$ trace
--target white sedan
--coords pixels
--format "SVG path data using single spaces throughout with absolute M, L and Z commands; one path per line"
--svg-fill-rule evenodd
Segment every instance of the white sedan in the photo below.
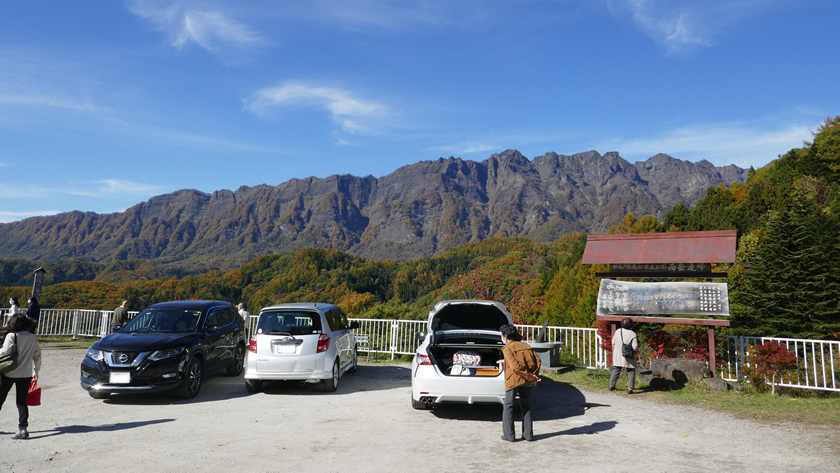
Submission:
M 429 409 L 438 404 L 446 402 L 477 403 L 503 403 L 505 392 L 501 350 L 503 346 L 499 329 L 503 324 L 512 324 L 512 317 L 504 305 L 498 302 L 481 300 L 452 300 L 438 302 L 429 314 L 427 334 L 417 334 L 425 339 L 418 349 L 412 362 L 412 407 L 416 409 Z

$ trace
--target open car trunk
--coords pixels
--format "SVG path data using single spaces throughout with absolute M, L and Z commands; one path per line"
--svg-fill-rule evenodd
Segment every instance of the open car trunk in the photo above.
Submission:
M 481 330 L 442 330 L 436 332 L 433 341 L 428 350 L 431 360 L 438 368 L 442 374 L 449 376 L 495 376 L 499 374 L 499 368 L 497 362 L 503 358 L 501 350 L 504 346 L 499 331 Z
M 502 359 L 501 349 L 503 345 L 499 330 L 502 325 L 511 323 L 511 316 L 502 304 L 491 301 L 446 301 L 438 304 L 430 314 L 429 328 L 433 336 L 428 350 L 431 361 L 436 365 L 441 373 L 447 376 L 496 376 L 500 373 L 497 361 Z

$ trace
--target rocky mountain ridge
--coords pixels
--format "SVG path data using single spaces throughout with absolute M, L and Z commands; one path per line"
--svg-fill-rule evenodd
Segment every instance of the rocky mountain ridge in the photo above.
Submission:
M 195 190 L 183 190 L 154 197 L 121 213 L 103 214 L 77 211 L 0 225 L 0 258 L 22 258 L 44 261 L 74 258 L 96 261 L 143 259 L 159 262 L 190 261 L 226 268 L 236 267 L 261 254 L 289 252 L 304 247 L 332 248 L 375 259 L 408 259 L 428 257 L 466 243 L 496 236 L 505 237 L 520 236 L 547 242 L 573 231 L 603 232 L 630 211 L 636 215 L 657 214 L 681 202 L 694 206 L 710 186 L 746 181 L 748 172 L 733 165 L 718 168 L 706 161 L 691 163 L 660 154 L 632 165 L 615 151 L 602 155 L 594 150 L 569 156 L 549 153 L 530 160 L 515 150 L 507 150 L 480 162 L 451 157 L 404 166 L 381 178 L 335 175 L 323 178 L 292 179 L 276 186 L 264 185 L 206 193 Z

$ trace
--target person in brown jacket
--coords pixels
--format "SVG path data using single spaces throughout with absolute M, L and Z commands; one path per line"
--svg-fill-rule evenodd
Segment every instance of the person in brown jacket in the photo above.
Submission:
M 505 398 L 503 406 L 503 441 L 515 441 L 515 428 L 513 416 L 513 407 L 516 396 L 519 395 L 522 418 L 522 437 L 528 441 L 534 441 L 532 415 L 530 400 L 531 391 L 541 379 L 536 375 L 540 372 L 541 361 L 534 351 L 532 347 L 522 342 L 522 338 L 517 329 L 514 325 L 507 324 L 500 327 L 502 340 L 505 344 L 502 350 L 504 361 L 505 383 Z

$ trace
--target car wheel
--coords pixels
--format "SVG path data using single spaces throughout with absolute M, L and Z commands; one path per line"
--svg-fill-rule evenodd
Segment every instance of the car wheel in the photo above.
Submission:
M 339 383 L 339 361 L 340 360 L 336 359 L 333 366 L 332 374 L 332 378 L 324 380 L 325 388 L 326 392 L 332 392 L 336 391 Z
M 236 349 L 233 362 L 227 369 L 226 373 L 230 376 L 238 376 L 242 373 L 244 364 L 245 350 L 244 345 L 239 344 Z
M 110 397 L 111 393 L 104 392 L 97 390 L 89 390 L 88 393 L 92 399 L 107 399 Z
M 429 410 L 433 407 L 429 404 L 425 403 L 421 401 L 417 401 L 413 398 L 413 394 L 411 394 L 411 404 L 414 409 L 421 410 Z
M 352 362 L 351 366 L 348 370 L 349 373 L 355 373 L 357 370 L 358 362 L 357 353 L 357 349 L 358 348 L 354 347 L 352 358 Z
M 245 381 L 246 389 L 251 393 L 258 393 L 261 389 L 262 385 L 262 381 L 257 379 L 246 379 Z
M 180 392 L 181 397 L 188 399 L 194 398 L 198 393 L 201 387 L 202 377 L 202 364 L 200 359 L 196 358 L 192 358 L 189 363 L 185 375 L 184 385 Z

